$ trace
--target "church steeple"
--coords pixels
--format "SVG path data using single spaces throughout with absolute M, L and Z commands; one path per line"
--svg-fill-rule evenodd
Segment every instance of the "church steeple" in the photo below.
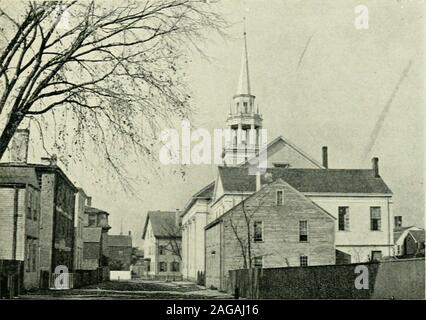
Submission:
M 250 81 L 249 66 L 248 56 L 247 41 L 247 36 L 246 31 L 244 26 L 244 34 L 243 32 L 244 40 L 244 44 L 242 52 L 242 56 L 241 67 L 240 76 L 237 89 L 236 95 L 243 95 L 241 94 L 251 95 Z
M 237 90 L 233 98 L 233 102 L 230 109 L 230 113 L 227 120 L 227 125 L 232 133 L 232 137 L 230 145 L 226 146 L 224 152 L 225 163 L 228 165 L 237 165 L 256 155 L 259 150 L 259 131 L 262 127 L 262 118 L 258 110 L 255 106 L 255 97 L 252 93 L 250 79 L 247 39 L 247 35 L 245 27 L 245 18 L 244 20 L 243 45 L 241 67 Z

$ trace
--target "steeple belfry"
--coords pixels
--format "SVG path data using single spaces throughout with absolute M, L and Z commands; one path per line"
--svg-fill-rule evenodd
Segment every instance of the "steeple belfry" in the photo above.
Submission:
M 259 131 L 262 127 L 262 118 L 259 113 L 259 109 L 255 107 L 255 97 L 251 91 L 247 39 L 247 35 L 245 27 L 245 18 L 244 21 L 243 44 L 241 67 L 238 83 L 237 91 L 233 97 L 233 102 L 230 108 L 230 113 L 226 122 L 228 127 L 231 131 L 232 135 L 231 143 L 224 148 L 224 162 L 228 165 L 238 165 L 258 154 L 259 148 Z

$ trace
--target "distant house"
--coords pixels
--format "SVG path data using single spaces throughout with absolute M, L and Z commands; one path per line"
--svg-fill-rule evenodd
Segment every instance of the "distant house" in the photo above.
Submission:
M 40 188 L 34 168 L 23 166 L 2 166 L 0 169 L 0 276 L 2 280 L 11 275 L 15 275 L 16 279 L 24 289 L 28 289 L 37 288 L 39 284 L 39 234 L 40 210 Z M 4 282 L 1 287 L 5 287 Z
M 132 239 L 130 234 L 128 235 L 108 235 L 108 252 L 109 264 L 110 270 L 118 271 L 119 270 L 123 271 L 125 270 L 129 272 L 132 261 Z
M 405 255 L 412 257 L 420 257 L 420 256 L 424 257 L 425 253 L 425 230 L 421 229 L 419 230 L 410 230 L 407 235 L 404 242 L 404 247 Z
M 102 260 L 103 256 L 102 235 L 102 228 L 98 227 L 83 227 L 83 259 L 81 269 L 84 270 L 96 270 L 104 265 Z
M 109 213 L 103 210 L 97 208 L 91 207 L 91 197 L 87 197 L 87 205 L 85 209 L 83 235 L 84 246 L 83 244 L 83 270 L 94 270 L 96 264 L 94 260 L 97 260 L 97 268 L 104 268 L 108 266 L 108 231 L 112 228 L 109 226 L 108 219 Z
M 206 286 L 225 290 L 228 284 L 229 270 L 253 267 L 260 268 L 265 268 L 335 264 L 335 218 L 300 192 L 281 179 L 277 180 L 269 184 L 265 184 L 256 192 L 210 223 L 205 228 Z
M 410 226 L 406 227 L 396 227 L 394 230 L 393 234 L 394 240 L 394 244 L 393 255 L 397 257 L 401 257 L 407 255 L 406 249 L 406 240 L 408 235 L 410 231 L 419 231 L 423 230 L 423 229 L 413 226 Z
M 179 225 L 179 212 L 159 211 L 148 211 L 142 237 L 144 240 L 144 251 L 145 259 L 149 259 L 147 274 L 151 277 L 159 279 L 176 279 L 181 278 L 181 231 Z

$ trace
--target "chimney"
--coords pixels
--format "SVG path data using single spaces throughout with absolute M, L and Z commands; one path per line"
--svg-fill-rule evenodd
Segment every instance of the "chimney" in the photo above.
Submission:
M 379 176 L 380 178 L 379 172 L 379 168 L 378 163 L 379 159 L 377 157 L 373 157 L 372 160 L 372 168 L 374 177 L 378 178 Z
M 87 197 L 86 201 L 86 205 L 89 206 L 93 205 L 92 204 L 92 197 L 90 196 L 88 197 Z
M 11 141 L 10 154 L 11 162 L 22 163 L 27 163 L 28 155 L 29 133 L 30 133 L 28 129 L 17 129 L 14 134 Z
M 176 209 L 175 214 L 175 220 L 176 226 L 180 226 L 179 227 L 181 226 L 181 222 L 180 211 L 179 209 Z
M 323 166 L 324 168 L 328 168 L 328 148 L 327 146 L 323 146 L 322 149 L 322 158 Z

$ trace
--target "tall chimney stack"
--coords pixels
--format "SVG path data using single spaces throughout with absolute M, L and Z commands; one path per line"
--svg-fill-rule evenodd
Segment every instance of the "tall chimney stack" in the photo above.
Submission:
M 322 158 L 323 166 L 324 168 L 328 168 L 328 148 L 327 146 L 323 146 L 322 149 Z
M 380 177 L 379 173 L 379 169 L 378 162 L 379 161 L 378 157 L 373 157 L 372 160 L 372 168 L 374 177 Z
M 29 131 L 28 129 L 17 129 L 14 134 L 11 141 L 10 148 L 10 156 L 11 162 L 20 163 L 27 163 L 28 157 Z

